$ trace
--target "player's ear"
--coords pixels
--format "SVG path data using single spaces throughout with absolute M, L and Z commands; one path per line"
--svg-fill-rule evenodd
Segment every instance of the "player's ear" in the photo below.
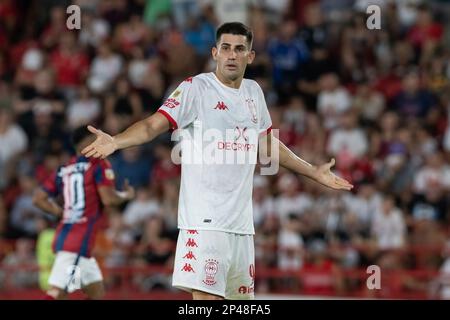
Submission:
M 217 58 L 218 50 L 216 46 L 213 46 L 211 50 L 212 56 L 214 61 L 217 61 Z
M 255 57 L 256 53 L 253 49 L 251 50 L 250 51 L 248 57 L 248 59 L 247 63 L 250 64 L 252 63 Z

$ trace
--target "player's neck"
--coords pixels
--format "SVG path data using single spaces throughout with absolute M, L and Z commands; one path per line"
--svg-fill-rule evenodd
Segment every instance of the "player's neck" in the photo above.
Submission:
M 214 72 L 218 80 L 224 85 L 231 88 L 235 89 L 239 89 L 241 85 L 243 78 L 243 77 L 244 76 L 240 77 L 234 81 L 227 79 L 217 70 Z

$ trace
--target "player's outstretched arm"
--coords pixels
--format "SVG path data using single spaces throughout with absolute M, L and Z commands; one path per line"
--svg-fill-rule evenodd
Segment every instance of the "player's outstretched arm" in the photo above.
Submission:
M 284 167 L 299 174 L 306 176 L 325 186 L 335 189 L 350 190 L 354 187 L 346 180 L 332 173 L 330 169 L 335 164 L 335 160 L 333 159 L 329 162 L 319 166 L 315 166 L 302 159 L 296 155 L 280 141 L 270 133 L 267 137 L 267 143 L 260 143 L 261 147 L 269 149 L 266 154 L 270 155 L 271 139 L 277 139 L 276 144 L 273 145 L 279 145 L 279 164 Z
M 88 146 L 82 150 L 82 154 L 86 156 L 86 157 L 105 158 L 117 150 L 142 144 L 151 141 L 160 134 L 168 130 L 170 126 L 170 124 L 166 117 L 158 112 L 151 116 L 135 123 L 121 133 L 114 136 L 112 136 L 102 131 L 91 126 L 87 126 L 89 131 L 96 135 L 96 140 Z
M 44 211 L 52 214 L 58 217 L 62 217 L 63 210 L 59 205 L 52 201 L 50 199 L 48 195 L 45 191 L 41 189 L 38 189 L 34 192 L 32 202 L 33 200 L 33 205 L 34 205 Z

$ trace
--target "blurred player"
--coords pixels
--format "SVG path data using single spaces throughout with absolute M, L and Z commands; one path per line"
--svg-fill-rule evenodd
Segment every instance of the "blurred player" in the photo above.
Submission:
M 91 256 L 91 250 L 93 246 L 99 221 L 103 213 L 104 206 L 117 205 L 134 197 L 134 189 L 126 184 L 123 192 L 115 190 L 115 183 L 114 174 L 110 164 L 107 160 L 95 159 L 89 159 L 81 155 L 80 151 L 94 141 L 95 137 L 84 127 L 75 130 L 72 138 L 77 154 L 70 159 L 68 163 L 61 167 L 44 183 L 43 187 L 35 192 L 32 202 L 38 207 L 61 218 L 53 242 L 53 246 L 56 256 L 49 279 L 49 286 L 46 299 L 66 299 L 67 294 L 81 288 L 90 299 L 99 299 L 104 295 L 103 278 L 95 258 Z M 63 202 L 63 208 L 52 200 L 62 194 Z
M 155 114 L 131 126 L 123 132 L 113 137 L 90 126 L 89 130 L 97 135 L 97 140 L 82 151 L 87 157 L 104 158 L 117 150 L 148 142 L 166 130 L 180 128 L 191 134 L 196 130 L 201 130 L 204 138 L 212 130 L 222 138 L 212 145 L 196 141 L 192 142 L 194 153 L 206 154 L 211 151 L 228 154 L 255 155 L 259 146 L 271 154 L 271 140 L 278 142 L 271 132 L 271 121 L 262 90 L 255 81 L 243 79 L 246 66 L 254 61 L 255 53 L 252 49 L 252 30 L 240 23 L 226 23 L 217 29 L 216 46 L 212 48 L 212 56 L 217 64 L 215 72 L 201 74 L 184 80 Z M 173 286 L 192 292 L 194 299 L 254 299 L 254 279 L 255 275 L 254 256 L 252 197 L 255 163 L 235 164 L 206 163 L 200 164 L 187 163 L 183 158 L 179 204 L 178 221 L 179 232 L 173 276 Z M 336 189 L 350 190 L 353 185 L 331 173 L 330 169 L 334 164 L 334 159 L 326 164 L 316 167 L 299 158 L 280 142 L 276 146 L 279 150 L 279 163 L 286 168 L 310 178 L 326 186 Z M 181 148 L 184 159 L 191 152 L 185 143 Z M 229 137 L 230 130 L 234 135 Z

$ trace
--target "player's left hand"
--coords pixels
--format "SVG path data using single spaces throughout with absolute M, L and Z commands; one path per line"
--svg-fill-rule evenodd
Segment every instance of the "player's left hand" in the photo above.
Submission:
M 331 172 L 331 167 L 333 167 L 335 163 L 334 157 L 331 161 L 318 167 L 316 173 L 315 180 L 323 185 L 334 189 L 343 190 L 350 190 L 354 187 L 348 181 L 338 176 Z

